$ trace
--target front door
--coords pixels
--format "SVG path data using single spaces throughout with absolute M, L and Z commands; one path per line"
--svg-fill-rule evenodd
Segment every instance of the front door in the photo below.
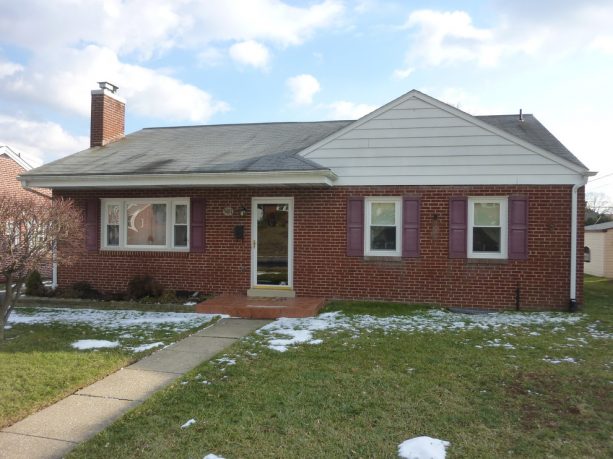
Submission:
M 252 287 L 288 288 L 292 287 L 293 243 L 293 198 L 252 198 Z

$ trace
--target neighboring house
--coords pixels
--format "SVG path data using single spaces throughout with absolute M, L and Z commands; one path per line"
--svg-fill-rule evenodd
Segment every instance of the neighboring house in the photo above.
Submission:
M 41 200 L 50 201 L 52 192 L 48 189 L 27 189 L 22 186 L 18 179 L 19 175 L 31 170 L 33 167 L 16 152 L 7 146 L 0 146 L 0 193 L 12 196 L 16 199 L 28 197 L 34 197 Z M 51 263 L 40 270 L 43 277 L 51 277 Z
M 584 269 L 585 273 L 602 277 L 613 278 L 613 222 L 606 222 L 585 227 L 585 233 L 584 252 L 585 258 Z
M 591 172 L 532 115 L 473 116 L 414 90 L 356 121 L 297 122 L 150 128 L 124 136 L 124 102 L 117 96 L 116 87 L 105 83 L 92 93 L 92 123 L 91 148 L 21 175 L 23 185 L 51 187 L 55 195 L 74 199 L 87 217 L 78 262 L 58 272 L 61 287 L 84 279 L 101 291 L 123 291 L 132 275 L 149 273 L 169 288 L 213 293 L 387 300 L 482 308 L 564 308 L 582 302 L 583 240 L 584 186 Z

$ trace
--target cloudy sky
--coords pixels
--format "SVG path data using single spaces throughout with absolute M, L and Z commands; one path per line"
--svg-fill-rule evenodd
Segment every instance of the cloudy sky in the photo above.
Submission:
M 613 0 L 532 0 L 452 1 L 314 0 L 310 1 L 252 0 L 53 0 L 0 0 L 0 145 L 8 144 L 36 163 L 46 162 L 88 147 L 90 91 L 98 81 L 109 80 L 120 87 L 120 95 L 127 100 L 126 131 L 131 132 L 147 126 L 330 119 L 354 119 L 414 88 L 476 115 L 517 113 L 520 108 L 535 115 L 592 170 L 600 172 L 587 191 L 604 192 L 613 198 L 613 149 L 607 135 L 613 126 Z

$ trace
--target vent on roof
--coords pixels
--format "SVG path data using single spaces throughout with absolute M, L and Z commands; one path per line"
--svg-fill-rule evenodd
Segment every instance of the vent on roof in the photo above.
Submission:
M 524 122 L 523 113 L 521 112 L 523 112 L 521 108 L 520 107 L 519 114 L 519 120 L 520 122 Z

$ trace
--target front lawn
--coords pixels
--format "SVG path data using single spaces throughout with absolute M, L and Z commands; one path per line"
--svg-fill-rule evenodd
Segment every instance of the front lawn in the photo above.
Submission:
M 471 316 L 430 309 L 370 304 L 380 312 L 365 316 L 363 304 L 335 303 L 315 319 L 281 319 L 232 347 L 228 353 L 195 369 L 71 453 L 72 458 L 113 457 L 201 457 L 213 453 L 228 459 L 243 457 L 397 457 L 397 446 L 406 439 L 424 435 L 449 441 L 448 457 L 613 457 L 610 428 L 613 423 L 613 355 L 611 350 L 613 282 L 586 277 L 587 305 L 583 313 L 508 313 Z
M 134 361 L 157 348 L 175 341 L 214 319 L 209 315 L 119 310 L 111 311 L 91 309 L 43 308 L 17 308 L 10 317 L 5 342 L 0 342 L 0 427 L 4 427 L 54 402 Z

